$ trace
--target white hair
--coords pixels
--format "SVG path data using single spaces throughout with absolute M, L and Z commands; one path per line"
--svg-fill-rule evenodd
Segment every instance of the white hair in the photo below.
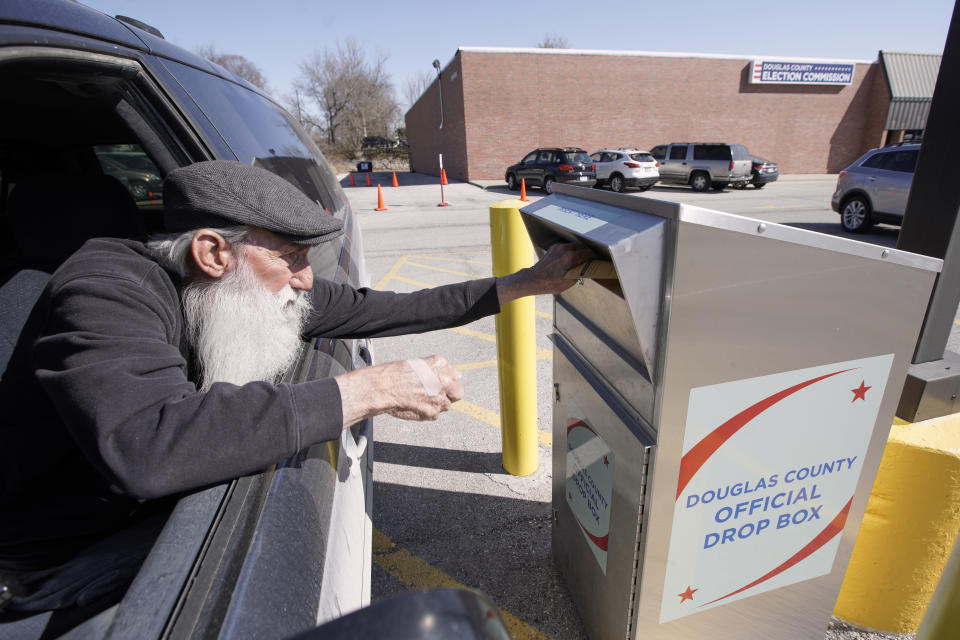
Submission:
M 189 275 L 192 262 L 190 253 L 192 239 L 201 228 L 197 228 L 186 232 L 162 233 L 151 235 L 145 245 L 153 258 L 159 262 L 162 267 L 184 278 Z M 243 244 L 252 229 L 248 225 L 223 228 L 208 228 L 220 235 L 232 246 Z
M 311 299 L 307 291 L 295 290 L 287 283 L 277 294 L 269 290 L 250 267 L 246 258 L 247 246 L 244 241 L 250 229 L 246 227 L 234 227 L 227 229 L 213 229 L 232 245 L 236 259 L 231 268 L 219 279 L 202 278 L 185 281 L 181 294 L 185 330 L 200 376 L 197 386 L 200 391 L 208 391 L 214 383 L 223 382 L 241 385 L 254 381 L 278 382 L 283 373 L 293 364 L 302 345 L 301 330 L 311 310 Z M 147 246 L 153 257 L 167 269 L 185 277 L 189 274 L 192 258 L 189 251 L 195 231 L 151 237 Z

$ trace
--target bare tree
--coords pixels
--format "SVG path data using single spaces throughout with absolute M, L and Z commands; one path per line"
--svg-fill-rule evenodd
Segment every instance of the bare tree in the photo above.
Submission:
M 196 49 L 198 54 L 221 66 L 263 90 L 269 92 L 268 82 L 258 67 L 252 62 L 241 55 L 218 52 L 213 45 L 206 45 Z
M 328 144 L 359 150 L 363 138 L 369 136 L 387 136 L 394 130 L 399 118 L 399 109 L 385 67 L 387 56 L 380 53 L 372 62 L 367 60 L 365 52 L 356 40 L 346 39 L 333 48 L 315 52 L 300 65 L 300 75 L 295 84 L 298 97 L 296 106 L 301 121 L 321 132 Z
M 568 42 L 565 36 L 553 34 L 546 34 L 541 42 L 537 44 L 537 48 L 560 49 L 564 49 L 568 48 Z
M 427 71 L 421 71 L 413 76 L 408 77 L 404 89 L 404 95 L 408 108 L 412 106 L 422 95 L 435 79 L 435 75 Z

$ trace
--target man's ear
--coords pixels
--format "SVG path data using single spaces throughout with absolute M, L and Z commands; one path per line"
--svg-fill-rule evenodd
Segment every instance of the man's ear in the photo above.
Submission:
M 223 276 L 229 269 L 235 259 L 235 255 L 225 238 L 212 229 L 200 229 L 193 235 L 190 248 L 195 267 L 206 276 L 217 279 Z

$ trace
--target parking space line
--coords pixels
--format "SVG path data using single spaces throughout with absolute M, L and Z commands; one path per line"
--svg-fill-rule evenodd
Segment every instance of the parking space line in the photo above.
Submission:
M 400 257 L 397 261 L 378 283 L 373 288 L 381 291 L 389 281 L 394 278 L 399 270 L 407 260 L 407 256 L 405 255 Z
M 455 588 L 471 588 L 457 580 L 401 547 L 381 531 L 373 527 L 373 560 L 383 570 L 410 589 Z M 507 611 L 498 608 L 513 638 L 520 640 L 553 640 L 552 638 Z
M 464 400 L 460 400 L 452 405 L 451 409 L 468 416 L 472 417 L 493 427 L 498 429 L 502 429 L 500 414 Z M 552 447 L 552 434 L 538 429 L 537 433 L 540 444 Z
M 446 257 L 440 257 L 432 255 L 415 254 L 411 254 L 407 257 L 417 259 L 438 261 L 447 262 L 458 262 L 468 264 L 474 264 L 487 266 L 491 266 L 493 262 L 487 261 L 481 261 L 461 259 Z
M 446 269 L 442 268 L 410 261 L 405 262 L 407 265 L 419 267 L 439 272 L 465 277 L 475 279 L 485 278 L 490 276 L 484 276 Z

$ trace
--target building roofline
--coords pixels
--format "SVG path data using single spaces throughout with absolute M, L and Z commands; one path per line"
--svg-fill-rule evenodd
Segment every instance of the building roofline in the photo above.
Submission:
M 801 57 L 761 55 L 724 54 L 672 52 L 572 49 L 528 48 L 502 47 L 463 47 L 458 47 L 458 52 L 473 53 L 503 53 L 526 54 L 563 55 L 589 55 L 623 57 L 697 58 L 704 59 L 763 60 L 771 60 L 789 62 L 813 62 L 859 64 L 872 64 L 878 60 Z

